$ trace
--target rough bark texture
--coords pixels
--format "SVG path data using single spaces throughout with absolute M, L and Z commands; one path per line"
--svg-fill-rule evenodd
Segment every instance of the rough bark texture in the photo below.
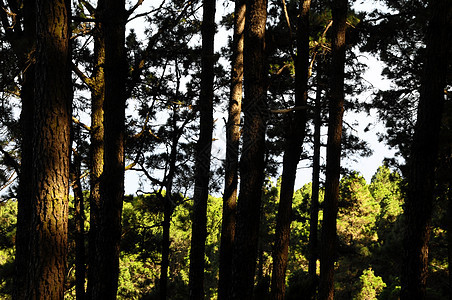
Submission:
M 200 133 L 196 148 L 195 183 L 192 224 L 192 237 L 190 255 L 190 264 L 189 279 L 190 299 L 204 299 L 204 293 L 203 283 L 204 279 L 204 266 L 205 244 L 207 233 L 206 227 L 207 221 L 207 207 L 210 170 L 213 123 L 213 101 L 214 65 L 215 61 L 214 54 L 215 16 L 215 0 L 203 0 L 203 20 L 201 29 L 202 39 L 201 66 L 202 70 L 201 79 L 201 86 L 200 97 L 198 106 L 200 113 Z
M 336 256 L 336 222 L 338 206 L 340 167 L 341 147 L 342 123 L 344 108 L 344 81 L 345 47 L 346 23 L 348 0 L 334 0 L 332 3 L 332 13 L 333 19 L 332 32 L 333 36 L 332 47 L 332 58 L 330 70 L 329 112 L 327 151 L 326 181 L 325 188 L 324 213 L 321 242 L 320 273 L 319 300 L 324 300 L 328 299 L 333 300 L 334 296 L 334 264 Z
M 88 299 L 93 299 L 92 292 L 95 281 L 100 279 L 96 276 L 99 272 L 101 252 L 100 239 L 100 213 L 101 205 L 100 182 L 104 164 L 104 124 L 103 126 L 104 114 L 103 107 L 105 92 L 104 70 L 105 56 L 105 45 L 102 33 L 103 24 L 99 21 L 93 29 L 94 49 L 94 60 L 93 73 L 91 76 L 91 120 L 90 143 L 90 223 L 88 253 L 88 259 L 89 261 L 87 295 Z M 104 0 L 98 0 L 95 18 L 100 18 L 100 13 L 105 5 Z
M 313 282 L 315 282 L 317 275 L 316 276 L 317 266 L 317 260 L 319 256 L 318 251 L 318 225 L 319 203 L 320 179 L 320 161 L 321 139 L 321 101 L 322 93 L 320 68 L 317 69 L 317 87 L 314 112 L 314 143 L 313 164 L 312 187 L 311 207 L 310 216 L 309 246 L 309 263 L 308 272 Z
M 272 299 L 284 299 L 285 291 L 285 276 L 287 267 L 288 253 L 290 237 L 290 228 L 292 213 L 292 202 L 294 187 L 298 164 L 302 150 L 302 146 L 305 135 L 307 117 L 307 113 L 306 109 L 300 110 L 298 109 L 288 114 L 288 126 L 283 159 L 283 167 L 280 198 L 275 235 L 275 242 L 272 255 L 273 259 L 273 267 L 271 287 L 271 295 Z M 296 59 L 295 94 L 295 107 L 307 106 L 307 86 L 309 75 L 309 15 L 311 0 L 305 0 L 300 3 L 300 12 L 297 33 L 297 50 L 298 54 Z
M 70 38 L 69 20 L 70 16 L 70 2 L 63 0 L 38 0 L 36 4 L 37 36 L 34 123 L 32 180 L 32 224 L 30 232 L 31 242 L 28 250 L 33 254 L 30 258 L 25 289 L 25 299 L 63 299 L 65 275 L 66 271 L 69 176 L 70 136 L 72 91 L 71 87 Z
M 124 160 L 125 108 L 125 77 L 127 73 L 125 50 L 125 26 L 126 16 L 124 0 L 110 0 L 104 8 L 100 18 L 103 25 L 102 32 L 105 44 L 105 58 L 104 71 L 105 83 L 104 116 L 104 167 L 101 185 L 100 230 L 100 266 L 95 275 L 96 280 L 93 284 L 91 299 L 115 299 L 118 285 L 120 241 L 121 235 L 121 218 L 124 188 Z
M 265 60 L 265 32 L 267 13 L 267 0 L 254 0 L 247 2 L 244 41 L 244 70 L 245 98 L 243 103 L 244 119 L 242 154 L 239 167 L 241 180 L 237 208 L 237 219 L 233 258 L 233 282 L 231 299 L 251 299 L 253 290 L 258 242 L 259 226 L 263 178 L 265 162 L 265 139 L 266 121 L 268 117 L 268 110 L 266 98 L 267 70 Z
M 232 50 L 232 79 L 230 97 L 228 122 L 226 132 L 226 152 L 225 175 L 225 186 L 223 198 L 223 210 L 219 268 L 218 300 L 225 300 L 230 299 L 230 295 L 232 284 L 232 267 L 233 247 L 235 232 L 237 191 L 238 181 L 238 164 L 241 116 L 243 73 L 243 52 L 244 40 L 243 33 L 245 25 L 245 14 L 246 6 L 244 0 L 236 0 L 235 6 L 234 25 L 234 32 Z
M 430 235 L 432 205 L 434 198 L 435 176 L 435 169 L 438 153 L 438 144 L 444 101 L 444 90 L 446 79 L 448 62 L 447 51 L 452 37 L 447 25 L 452 15 L 452 3 L 447 0 L 430 1 L 431 14 L 426 37 L 426 55 L 422 79 L 415 131 L 409 159 L 409 168 L 407 198 L 405 203 L 404 214 L 406 219 L 404 239 L 404 255 L 401 282 L 401 299 L 425 299 L 426 287 L 426 281 L 428 273 L 428 243 Z

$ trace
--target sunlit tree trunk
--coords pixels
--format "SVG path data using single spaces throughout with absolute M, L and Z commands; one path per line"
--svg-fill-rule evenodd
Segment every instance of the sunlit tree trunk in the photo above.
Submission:
M 409 168 L 407 196 L 404 209 L 405 221 L 406 219 L 404 238 L 404 254 L 401 281 L 401 299 L 425 299 L 426 293 L 426 281 L 428 273 L 428 245 L 430 234 L 432 206 L 434 198 L 435 176 L 435 169 L 438 153 L 439 134 L 445 97 L 444 92 L 446 81 L 448 62 L 448 49 L 450 48 L 451 32 L 449 25 L 452 14 L 452 2 L 446 0 L 430 1 L 430 19 L 427 31 L 425 61 L 421 84 L 416 126 L 408 164 Z
M 32 225 L 30 229 L 30 244 L 28 249 L 31 253 L 29 266 L 26 270 L 27 281 L 24 287 L 25 293 L 25 299 L 63 299 L 65 277 L 66 273 L 69 176 L 70 138 L 72 96 L 71 79 L 70 32 L 69 24 L 70 16 L 70 1 L 60 0 L 37 0 L 36 7 L 37 40 L 34 96 L 35 94 L 33 150 L 32 187 Z
M 97 273 L 93 275 L 96 279 L 93 285 L 91 299 L 115 299 L 118 285 L 119 269 L 119 261 L 121 230 L 121 218 L 124 189 L 124 148 L 125 126 L 125 81 L 127 70 L 125 51 L 125 28 L 126 16 L 124 0 L 112 0 L 107 2 L 100 15 L 100 20 L 103 25 L 102 33 L 105 44 L 105 61 L 104 65 L 105 93 L 103 106 L 104 110 L 104 166 L 100 189 L 101 195 L 99 239 L 100 255 Z
M 105 43 L 102 34 L 103 22 L 97 22 L 93 30 L 94 52 L 93 72 L 91 76 L 91 120 L 90 143 L 90 195 L 89 199 L 90 207 L 90 224 L 88 250 L 88 259 L 89 263 L 88 274 L 87 299 L 93 299 L 92 295 L 94 284 L 99 279 L 97 275 L 100 267 L 100 259 L 102 256 L 100 242 L 100 218 L 101 202 L 100 183 L 104 165 L 104 112 L 103 107 L 105 92 L 104 70 L 105 56 Z M 105 4 L 104 0 L 99 0 L 97 3 L 95 18 L 100 18 L 101 13 L 104 8 Z
M 196 148 L 195 183 L 192 225 L 192 237 L 190 253 L 190 266 L 189 279 L 190 299 L 203 299 L 204 295 L 204 266 L 205 244 L 207 233 L 207 203 L 208 199 L 212 140 L 213 123 L 214 69 L 215 60 L 214 55 L 214 37 L 216 28 L 215 23 L 215 0 L 203 0 L 203 21 L 201 29 L 202 39 L 201 68 L 201 89 L 198 107 L 200 112 L 200 130 L 199 137 Z
M 218 299 L 223 300 L 229 299 L 232 285 L 232 264 L 233 246 L 235 231 L 237 190 L 238 182 L 238 166 L 241 114 L 243 75 L 243 33 L 245 25 L 245 14 L 246 6 L 244 0 L 236 0 L 235 6 L 234 25 L 234 32 L 232 50 L 232 79 L 230 95 L 229 112 L 226 136 L 225 186 L 223 198 L 223 212 L 221 238 L 219 272 Z
M 285 291 L 285 277 L 287 266 L 288 255 L 290 236 L 290 228 L 292 213 L 292 202 L 294 187 L 298 164 L 302 150 L 302 146 L 305 135 L 307 117 L 306 104 L 307 106 L 309 55 L 309 15 L 311 0 L 305 0 L 300 2 L 300 12 L 297 30 L 297 48 L 295 86 L 295 111 L 289 113 L 287 117 L 287 134 L 285 142 L 281 188 L 275 235 L 275 242 L 272 255 L 273 259 L 273 267 L 271 287 L 271 291 L 272 299 L 284 299 Z
M 240 161 L 240 189 L 237 207 L 237 216 L 233 260 L 233 282 L 231 299 L 252 299 L 258 242 L 261 201 L 265 162 L 265 141 L 266 121 L 268 117 L 267 96 L 266 98 L 267 72 L 265 54 L 265 33 L 267 13 L 267 0 L 254 0 L 247 2 L 244 38 L 244 79 L 245 95 L 243 106 L 244 117 L 242 154 Z
M 320 273 L 319 300 L 333 300 L 334 296 L 334 264 L 336 256 L 336 222 L 338 205 L 340 169 L 341 147 L 342 123 L 344 108 L 344 78 L 345 50 L 346 23 L 348 4 L 348 0 L 333 0 L 332 5 L 332 15 L 333 19 L 332 32 L 332 58 L 330 70 L 329 110 L 326 177 L 323 223 L 321 240 Z

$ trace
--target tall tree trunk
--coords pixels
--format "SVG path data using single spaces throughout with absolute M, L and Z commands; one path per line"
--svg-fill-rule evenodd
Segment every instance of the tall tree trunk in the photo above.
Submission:
M 67 253 L 67 238 L 70 138 L 72 93 L 71 82 L 70 29 L 69 25 L 70 15 L 70 1 L 60 0 L 37 0 L 36 5 L 37 36 L 34 122 L 32 184 L 32 226 L 30 232 L 31 241 L 29 248 L 31 255 L 28 269 L 25 299 L 63 299 Z
M 427 31 L 425 61 L 421 84 L 420 96 L 415 131 L 409 161 L 408 187 L 404 213 L 406 220 L 404 238 L 404 255 L 401 282 L 401 299 L 425 299 L 426 294 L 426 281 L 428 273 L 428 244 L 430 232 L 432 205 L 434 199 L 435 175 L 435 169 L 438 153 L 438 144 L 444 101 L 444 89 L 446 81 L 448 62 L 448 50 L 452 36 L 447 24 L 452 16 L 452 3 L 447 0 L 438 0 L 430 2 L 430 19 Z
M 93 72 L 91 76 L 92 83 L 91 88 L 91 120 L 90 143 L 90 224 L 88 250 L 88 262 L 89 260 L 87 295 L 87 299 L 93 299 L 92 293 L 95 282 L 100 279 L 97 275 L 100 273 L 100 258 L 102 257 L 100 241 L 100 218 L 101 202 L 100 183 L 104 165 L 104 112 L 103 107 L 105 92 L 104 70 L 105 56 L 105 43 L 102 34 L 103 23 L 97 22 L 93 30 L 94 48 L 94 57 Z M 105 4 L 104 0 L 98 0 L 97 5 L 95 18 L 100 19 L 102 10 L 104 9 Z
M 219 268 L 218 300 L 229 300 L 232 284 L 232 268 L 233 246 L 235 232 L 236 212 L 237 191 L 238 179 L 238 165 L 240 132 L 241 114 L 243 75 L 243 46 L 244 42 L 243 33 L 245 25 L 245 15 L 246 5 L 244 0 L 236 0 L 235 6 L 234 23 L 234 32 L 232 50 L 232 81 L 231 85 L 228 122 L 226 132 L 226 151 L 225 174 L 225 186 L 223 200 L 223 210 Z
M 330 69 L 329 112 L 326 177 L 325 189 L 324 212 L 321 241 L 320 274 L 319 299 L 322 300 L 328 299 L 333 300 L 334 296 L 334 264 L 336 256 L 336 222 L 338 206 L 340 168 L 341 148 L 342 123 L 344 108 L 344 78 L 345 50 L 346 23 L 348 4 L 348 0 L 333 0 L 332 5 L 332 15 L 333 19 L 332 32 L 333 36 L 332 47 L 332 59 Z
M 204 266 L 205 244 L 207 233 L 206 227 L 207 221 L 207 207 L 210 172 L 213 120 L 213 100 L 214 92 L 213 88 L 214 80 L 214 37 L 216 28 L 215 23 L 215 0 L 203 0 L 203 20 L 201 29 L 202 37 L 202 41 L 201 66 L 202 70 L 201 77 L 201 88 L 199 101 L 200 121 L 200 132 L 196 152 L 194 203 L 193 208 L 192 237 L 190 255 L 190 268 L 189 277 L 190 299 L 203 299 L 204 295 L 203 280 L 204 282 Z
M 32 180 L 33 158 L 33 145 L 34 101 L 35 61 L 30 59 L 33 55 L 35 45 L 36 35 L 35 2 L 31 0 L 25 0 L 23 3 L 23 35 L 20 41 L 23 47 L 15 46 L 11 40 L 15 54 L 19 59 L 21 67 L 24 71 L 22 76 L 21 99 L 22 108 L 20 117 L 21 139 L 21 161 L 19 177 L 18 196 L 18 209 L 16 234 L 15 279 L 13 299 L 25 299 L 25 294 L 26 276 L 24 276 L 24 270 L 28 269 L 30 256 L 28 249 L 30 242 L 30 235 L 32 216 L 32 188 L 31 184 Z
M 320 179 L 320 161 L 321 139 L 321 100 L 322 94 L 321 71 L 319 66 L 316 77 L 317 83 L 317 87 L 314 112 L 314 145 L 313 164 L 312 187 L 311 207 L 310 216 L 309 251 L 309 261 L 308 272 L 314 285 L 316 278 L 318 253 L 318 225 L 319 203 Z
M 163 222 L 162 245 L 162 256 L 160 276 L 159 285 L 160 283 L 160 299 L 163 300 L 167 299 L 167 293 L 168 271 L 169 266 L 170 244 L 170 234 L 171 216 L 173 211 L 171 201 L 171 189 L 167 188 L 165 197 L 163 198 L 164 204 L 164 218 Z
M 160 299 L 164 300 L 167 299 L 167 291 L 168 273 L 170 258 L 170 238 L 171 220 L 174 209 L 174 203 L 172 199 L 172 191 L 174 178 L 176 171 L 177 148 L 180 136 L 177 126 L 177 117 L 175 112 L 172 119 L 172 126 L 173 134 L 169 159 L 169 171 L 167 175 L 165 184 L 166 192 L 164 199 L 164 219 L 163 223 L 162 246 L 162 256 L 160 278 L 159 282 L 160 286 Z
M 76 299 L 81 300 L 85 299 L 85 277 L 86 273 L 85 258 L 85 239 L 84 222 L 85 218 L 84 213 L 84 198 L 81 180 L 81 167 L 82 159 L 79 151 L 81 147 L 77 147 L 78 149 L 73 152 L 73 161 L 71 162 L 70 179 L 74 196 L 75 216 L 75 270 L 76 292 Z M 74 139 L 79 146 L 81 140 L 80 135 L 80 128 L 73 129 Z
M 124 148 L 125 126 L 125 79 L 127 72 L 127 68 L 125 52 L 125 28 L 126 16 L 124 0 L 110 0 L 103 10 L 100 19 L 103 25 L 102 32 L 105 44 L 105 55 L 104 74 L 105 82 L 104 115 L 104 166 L 100 189 L 101 197 L 99 238 L 100 242 L 100 264 L 90 299 L 115 299 L 118 285 L 119 269 L 119 261 L 121 230 L 121 218 L 124 189 Z
M 253 0 L 247 2 L 244 39 L 244 70 L 245 98 L 243 104 L 244 120 L 242 153 L 240 163 L 240 189 L 237 207 L 237 216 L 233 258 L 233 272 L 232 299 L 251 299 L 253 290 L 258 241 L 260 217 L 265 161 L 265 141 L 266 121 L 268 117 L 268 110 L 266 96 L 267 72 L 265 54 L 265 33 L 267 13 L 267 0 Z
M 292 202 L 294 187 L 298 164 L 302 150 L 302 146 L 305 135 L 307 116 L 307 110 L 306 112 L 309 71 L 309 15 L 311 0 L 305 0 L 300 3 L 300 12 L 297 30 L 297 43 L 296 72 L 295 103 L 296 109 L 293 113 L 288 115 L 288 128 L 285 143 L 285 150 L 283 160 L 283 168 L 280 198 L 275 235 L 275 242 L 273 252 L 273 269 L 271 287 L 271 291 L 272 299 L 284 299 L 285 291 L 285 278 L 287 266 L 289 244 L 290 238 L 290 228 L 292 213 Z

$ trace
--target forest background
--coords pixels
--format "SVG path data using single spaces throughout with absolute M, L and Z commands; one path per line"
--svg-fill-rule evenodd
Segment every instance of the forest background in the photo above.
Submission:
M 450 109 L 452 4 L 446 0 L 428 2 L 418 1 L 283 1 L 164 1 L 157 3 L 112 1 L 1 1 L 1 102 L 0 171 L 1 189 L 0 294 L 6 299 L 116 299 L 370 299 L 446 299 L 451 297 L 452 225 L 450 191 Z M 362 140 L 362 132 L 372 132 L 392 150 L 371 177 L 367 171 L 367 181 L 356 171 L 369 166 L 360 157 L 370 157 L 377 146 Z M 375 87 L 365 74 L 377 75 L 380 67 L 386 84 Z M 124 197 L 124 172 L 137 175 L 127 179 Z M 307 183 L 300 188 L 295 178 Z

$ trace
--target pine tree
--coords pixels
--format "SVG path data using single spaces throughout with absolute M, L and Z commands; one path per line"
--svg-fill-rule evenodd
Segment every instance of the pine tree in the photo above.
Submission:
M 56 1 L 42 0 L 35 3 L 39 9 L 36 16 L 37 41 L 36 56 L 35 98 L 33 147 L 32 190 L 32 225 L 30 229 L 31 242 L 28 249 L 32 253 L 27 270 L 25 290 L 25 299 L 63 299 L 66 261 L 67 257 L 67 230 L 68 212 L 71 108 L 72 102 L 70 50 L 70 1 Z

